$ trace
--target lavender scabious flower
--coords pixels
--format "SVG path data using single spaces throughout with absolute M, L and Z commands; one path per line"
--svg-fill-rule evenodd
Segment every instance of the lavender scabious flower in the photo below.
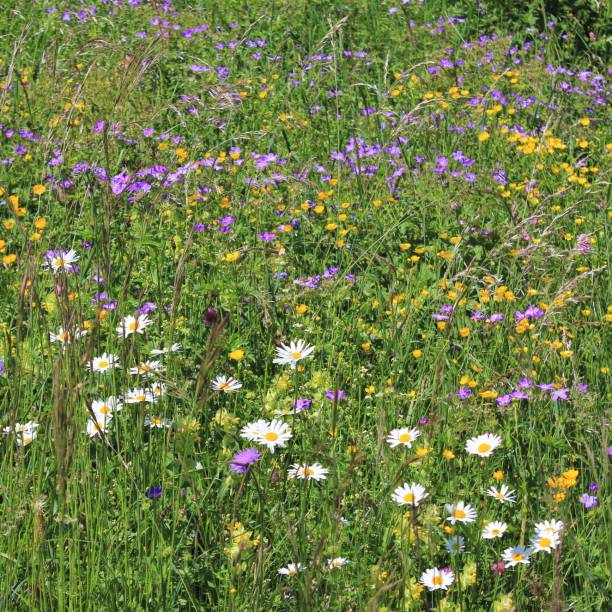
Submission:
M 235 473 L 239 473 L 243 474 L 247 472 L 253 464 L 255 464 L 260 458 L 260 454 L 258 450 L 254 448 L 247 448 L 236 453 L 233 457 L 230 463 L 230 470 Z

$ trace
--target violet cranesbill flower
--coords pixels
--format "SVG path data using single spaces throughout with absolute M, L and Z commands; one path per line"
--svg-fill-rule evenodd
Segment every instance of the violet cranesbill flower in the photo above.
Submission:
M 333 401 L 334 400 L 341 400 L 345 398 L 345 393 L 344 391 L 339 389 L 336 393 L 332 390 L 328 390 L 325 395 L 326 398 Z
M 551 400 L 555 401 L 560 400 L 568 400 L 569 398 L 569 389 L 567 388 L 560 388 L 562 389 L 557 389 L 552 391 L 551 396 Z
M 243 474 L 247 472 L 253 464 L 254 465 L 259 459 L 261 455 L 257 449 L 253 448 L 248 448 L 237 452 L 233 457 L 230 463 L 230 470 L 235 473 L 239 473 Z
M 145 494 L 146 497 L 152 500 L 159 498 L 162 494 L 162 487 L 160 486 L 151 485 L 146 491 Z
M 456 392 L 456 396 L 460 399 L 465 400 L 463 399 L 468 399 L 472 394 L 472 390 L 468 387 L 460 387 L 460 389 Z
M 311 406 L 313 400 L 309 399 L 305 399 L 299 398 L 294 402 L 294 413 L 298 413 L 307 409 Z

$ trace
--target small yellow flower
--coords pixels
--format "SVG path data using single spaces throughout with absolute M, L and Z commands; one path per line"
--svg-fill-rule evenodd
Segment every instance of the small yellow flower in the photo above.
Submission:
M 245 353 L 242 349 L 235 349 L 228 354 L 228 356 L 231 360 L 238 361 L 239 361 L 243 358 Z
M 459 333 L 461 337 L 465 338 L 469 337 L 470 333 L 470 329 L 466 327 L 464 327 L 459 329 Z
M 479 397 L 486 399 L 494 399 L 498 397 L 498 393 L 494 390 L 484 390 L 479 393 Z
M 9 266 L 15 262 L 17 258 L 17 254 L 10 254 L 3 257 L 3 262 L 5 266 Z
M 42 230 L 47 226 L 47 222 L 45 218 L 38 218 L 34 220 L 34 225 L 37 230 Z
M 454 459 L 455 457 L 455 455 L 451 450 L 445 449 L 442 454 L 445 459 L 450 460 Z
M 480 142 L 484 142 L 486 141 L 490 138 L 490 134 L 487 132 L 482 132 L 478 135 L 478 139 Z
M 301 315 L 307 312 L 308 308 L 309 307 L 305 304 L 300 304 L 296 306 L 296 310 L 295 308 L 297 314 Z
M 413 351 L 412 350 L 412 355 L 415 359 L 419 359 L 422 357 L 423 353 L 421 350 L 417 349 Z
M 239 251 L 232 251 L 234 252 L 229 252 L 224 255 L 224 260 L 231 263 L 236 261 L 239 259 L 240 255 Z
M 370 395 L 376 392 L 376 387 L 373 385 L 369 385 L 369 386 L 365 388 L 365 393 L 369 395 Z
M 45 185 L 41 184 L 37 184 L 33 186 L 33 193 L 38 196 L 42 195 L 46 192 L 46 188 Z
M 423 447 L 424 448 L 419 448 L 416 452 L 417 457 L 424 457 L 429 453 L 430 453 L 432 449 L 431 448 Z
M 501 470 L 496 470 L 492 475 L 494 479 L 498 480 L 502 480 L 504 477 L 504 472 Z

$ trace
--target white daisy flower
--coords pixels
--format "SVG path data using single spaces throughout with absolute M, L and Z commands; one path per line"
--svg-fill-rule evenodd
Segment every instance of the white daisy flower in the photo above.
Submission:
M 116 329 L 119 336 L 125 338 L 134 333 L 143 334 L 146 327 L 147 327 L 153 323 L 146 314 L 139 314 L 135 317 L 131 315 L 126 315 Z
M 482 534 L 482 539 L 489 539 L 502 538 L 507 529 L 507 524 L 503 522 L 497 521 L 491 521 L 485 525 Z
M 63 327 L 60 327 L 56 334 L 49 332 L 50 342 L 54 343 L 58 343 L 64 346 L 74 341 L 75 340 L 84 336 L 87 334 L 87 330 L 76 330 L 73 332 L 68 331 L 63 329 Z
M 439 590 L 440 589 L 447 590 L 450 585 L 454 582 L 455 576 L 454 572 L 450 569 L 446 569 L 443 571 L 437 568 L 432 568 L 426 570 L 420 577 L 419 582 L 429 589 L 431 591 Z
M 166 393 L 166 384 L 161 382 L 153 382 L 155 383 L 151 383 L 150 392 L 157 398 L 158 398 L 162 396 Z
M 290 562 L 287 566 L 288 567 L 280 568 L 278 571 L 279 574 L 289 576 L 295 576 L 301 571 L 305 570 L 305 567 L 300 563 L 295 564 Z
M 549 534 L 543 533 L 537 533 L 531 540 L 531 544 L 532 552 L 547 552 L 549 553 L 559 545 L 560 541 L 560 537 L 558 533 L 553 533 Z
M 515 547 L 511 547 L 504 550 L 501 557 L 508 567 L 513 567 L 519 564 L 530 564 L 531 549 L 520 545 Z
M 98 415 L 95 419 L 91 418 L 88 420 L 86 432 L 89 437 L 99 436 L 107 431 L 109 425 L 112 420 L 112 413 L 107 415 Z
M 276 447 L 285 447 L 287 442 L 292 436 L 291 430 L 287 424 L 279 420 L 275 419 L 269 422 L 264 422 L 264 425 L 259 434 L 254 440 L 256 443 L 267 446 L 269 450 L 273 453 Z
M 170 428 L 172 424 L 172 421 L 161 417 L 157 417 L 147 416 L 145 419 L 145 425 L 151 428 L 160 428 L 158 429 L 166 428 Z
M 158 349 L 154 349 L 150 350 L 150 354 L 153 356 L 165 355 L 171 352 L 177 352 L 181 350 L 181 346 L 180 343 L 173 343 L 171 347 L 169 347 Z
M 311 465 L 301 464 L 293 464 L 288 471 L 289 478 L 294 478 L 320 481 L 326 479 L 329 470 L 317 463 Z
M 266 420 L 261 419 L 257 421 L 249 424 L 248 424 L 241 429 L 240 435 L 250 441 L 254 441 L 258 439 L 266 429 L 268 424 Z
M 498 500 L 501 504 L 508 503 L 513 503 L 516 501 L 515 490 L 510 490 L 508 486 L 504 484 L 499 490 L 495 487 L 490 487 L 486 492 L 487 495 L 492 497 Z
M 464 542 L 464 538 L 461 536 L 451 536 L 446 540 L 444 545 L 447 551 L 452 555 L 460 553 L 465 550 Z
M 93 400 L 91 406 L 91 410 L 97 418 L 103 419 L 107 415 L 112 414 L 121 410 L 122 408 L 122 404 L 115 396 L 111 396 L 104 400 Z
M 535 524 L 535 529 L 537 534 L 559 534 L 563 531 L 564 526 L 563 522 L 555 519 L 551 519 Z
M 106 373 L 113 369 L 119 367 L 119 358 L 117 355 L 105 353 L 99 357 L 95 357 L 90 363 L 86 365 L 86 368 L 94 372 Z
M 153 403 L 156 401 L 156 397 L 147 389 L 142 388 L 138 389 L 132 389 L 125 393 L 123 398 L 126 404 L 131 404 L 145 402 L 149 403 Z
M 490 433 L 486 433 L 468 440 L 465 447 L 467 453 L 477 455 L 481 457 L 489 457 L 495 449 L 501 445 L 502 441 L 501 437 Z
M 349 563 L 349 560 L 345 558 L 341 557 L 336 557 L 338 558 L 329 559 L 327 562 L 328 569 L 332 570 L 341 568 Z
M 389 434 L 386 441 L 392 449 L 400 445 L 402 445 L 411 448 L 414 441 L 420 436 L 420 432 L 416 429 L 401 428 L 392 430 Z
M 61 269 L 68 271 L 72 271 L 74 262 L 79 261 L 79 257 L 74 249 L 70 249 L 69 251 L 59 250 L 49 252 L 46 257 L 47 261 L 47 265 L 43 267 L 51 267 L 52 271 L 56 272 Z
M 159 374 L 164 371 L 164 367 L 159 360 L 150 360 L 141 363 L 134 367 L 130 368 L 129 373 L 132 375 L 140 375 L 149 378 Z
M 392 495 L 392 499 L 399 505 L 407 505 L 418 506 L 420 502 L 428 496 L 425 488 L 421 485 L 413 482 L 413 483 L 409 485 L 405 483 L 401 486 L 397 487 Z
M 242 384 L 237 380 L 232 377 L 227 377 L 222 375 L 219 375 L 211 382 L 211 386 L 214 391 L 220 391 L 228 393 L 236 391 L 242 388 Z
M 445 509 L 450 515 L 445 519 L 454 525 L 457 522 L 466 523 L 470 523 L 475 521 L 477 514 L 475 510 L 472 506 L 461 501 L 454 504 L 446 504 Z
M 289 345 L 281 344 L 281 347 L 277 348 L 276 349 L 277 358 L 273 359 L 273 363 L 281 365 L 289 364 L 292 369 L 295 369 L 298 361 L 308 357 L 312 354 L 315 349 L 315 347 L 306 343 L 306 341 L 300 339 L 296 341 L 291 341 Z
M 28 446 L 37 436 L 37 431 L 39 427 L 38 423 L 30 421 L 24 424 L 15 423 L 14 428 L 8 427 L 3 428 L 3 432 L 7 434 L 15 433 L 15 441 L 18 446 Z

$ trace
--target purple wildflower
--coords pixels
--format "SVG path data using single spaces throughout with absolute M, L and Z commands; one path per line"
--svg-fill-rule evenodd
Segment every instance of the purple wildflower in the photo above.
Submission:
M 152 485 L 146 490 L 145 495 L 146 497 L 152 500 L 159 498 L 162 494 L 162 486 L 158 486 Z
M 230 470 L 235 473 L 239 473 L 243 474 L 247 472 L 253 464 L 255 464 L 260 458 L 260 454 L 258 450 L 254 448 L 248 448 L 239 451 L 234 455 L 230 463 Z
M 590 510 L 596 508 L 598 505 L 598 500 L 597 496 L 592 496 L 585 492 L 579 499 L 580 503 L 584 505 L 586 510 Z
M 569 389 L 565 388 L 563 388 L 552 391 L 551 395 L 551 399 L 554 401 L 561 400 L 568 400 L 569 398 Z
M 460 388 L 456 393 L 457 398 L 458 396 L 460 400 L 468 399 L 472 394 L 472 390 L 468 387 L 460 387 Z

